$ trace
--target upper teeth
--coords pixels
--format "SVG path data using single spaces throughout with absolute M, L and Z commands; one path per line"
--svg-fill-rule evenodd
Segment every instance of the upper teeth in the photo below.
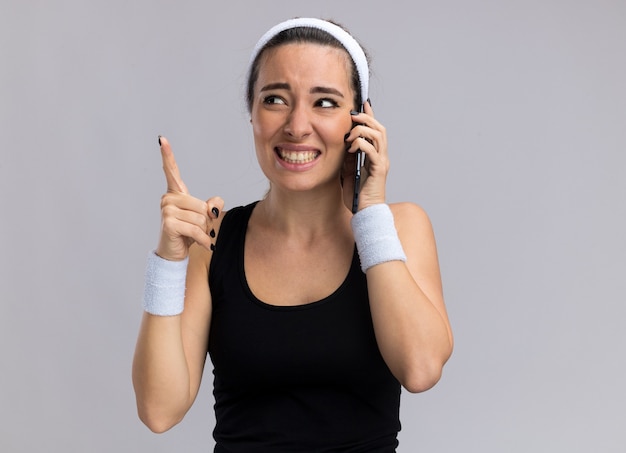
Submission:
M 317 151 L 302 151 L 298 152 L 294 151 L 286 151 L 281 149 L 280 154 L 281 158 L 287 162 L 292 163 L 304 163 L 309 162 L 315 159 L 317 155 Z

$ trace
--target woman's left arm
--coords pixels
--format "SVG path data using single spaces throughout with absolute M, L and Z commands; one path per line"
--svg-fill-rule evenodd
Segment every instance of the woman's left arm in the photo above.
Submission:
M 390 204 L 396 230 L 407 261 L 389 261 L 369 267 L 366 272 L 372 317 L 378 346 L 385 361 L 394 375 L 409 392 L 425 391 L 435 385 L 441 376 L 443 366 L 451 354 L 453 347 L 453 337 L 445 306 L 435 240 L 431 223 L 426 213 L 418 206 L 412 203 Z M 363 114 L 353 113 L 353 121 L 357 123 L 346 139 L 350 144 L 348 151 L 352 153 L 360 150 L 367 155 L 369 174 L 359 196 L 359 211 L 373 205 L 385 203 L 385 188 L 389 165 L 386 130 L 375 118 L 370 104 L 366 101 Z
M 410 203 L 390 204 L 398 234 L 407 258 L 406 262 L 394 261 L 379 264 L 368 269 L 366 274 L 373 322 L 378 345 L 383 357 L 393 374 L 409 392 L 419 392 L 427 390 L 437 383 L 441 375 L 443 366 L 450 356 L 453 348 L 453 337 L 445 306 L 435 240 L 431 223 L 426 213 L 417 205 Z

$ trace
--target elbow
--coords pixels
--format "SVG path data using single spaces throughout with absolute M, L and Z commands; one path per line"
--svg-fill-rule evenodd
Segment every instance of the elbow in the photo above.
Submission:
M 159 390 L 146 390 L 143 386 L 138 385 L 138 381 L 134 381 L 135 387 L 135 398 L 138 418 L 148 429 L 154 433 L 160 434 L 166 432 L 182 421 L 187 411 L 185 406 L 177 403 L 170 398 L 165 398 Z
M 140 417 L 142 421 L 153 433 L 157 434 L 161 434 L 166 432 L 176 425 L 176 423 L 170 423 L 166 421 L 162 420 L 152 419 L 148 419 Z
M 441 373 L 437 374 L 436 373 L 432 373 L 428 375 L 422 375 L 412 376 L 405 378 L 401 380 L 401 384 L 408 392 L 413 393 L 419 393 L 424 392 L 434 387 L 441 377 Z
M 441 378 L 444 366 L 452 354 L 453 346 L 452 338 L 451 337 L 449 345 L 446 349 L 430 355 L 415 357 L 411 364 L 408 364 L 400 375 L 398 379 L 403 387 L 410 393 L 420 393 L 428 390 L 435 386 Z
M 182 419 L 182 417 L 177 417 L 165 414 L 159 410 L 147 408 L 147 407 L 138 405 L 138 414 L 139 418 L 149 430 L 154 433 L 159 434 L 166 432 L 179 423 Z
M 438 360 L 432 360 L 427 364 L 422 363 L 418 366 L 415 366 L 403 373 L 399 380 L 402 386 L 410 393 L 420 393 L 428 390 L 435 386 L 439 381 L 442 375 L 444 363 Z

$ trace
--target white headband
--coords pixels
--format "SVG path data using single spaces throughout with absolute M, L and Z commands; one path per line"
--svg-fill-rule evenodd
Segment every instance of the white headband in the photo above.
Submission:
M 327 21 L 315 18 L 294 18 L 278 24 L 273 27 L 264 34 L 257 43 L 252 53 L 250 61 L 250 71 L 254 61 L 259 53 L 272 38 L 281 32 L 292 28 L 303 27 L 317 28 L 330 34 L 339 41 L 350 55 L 356 67 L 359 79 L 361 91 L 361 99 L 363 103 L 369 98 L 368 94 L 369 84 L 369 72 L 367 59 L 363 50 L 355 39 L 350 34 L 340 27 Z

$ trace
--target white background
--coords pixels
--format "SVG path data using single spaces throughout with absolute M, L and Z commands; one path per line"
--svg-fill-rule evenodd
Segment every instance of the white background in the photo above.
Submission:
M 408 1 L 404 2 L 318 1 L 36 1 L 2 0 L 0 8 L 0 452 L 207 452 L 212 450 L 212 377 L 208 367 L 198 401 L 181 424 L 162 436 L 150 433 L 137 419 L 129 371 L 138 327 L 146 252 L 157 244 L 160 196 L 165 187 L 156 135 L 169 137 L 189 190 L 200 199 L 220 194 L 230 208 L 260 198 L 267 186 L 255 160 L 250 127 L 242 98 L 247 59 L 256 40 L 275 23 L 296 16 L 330 17 L 346 25 L 371 53 L 373 74 L 371 96 L 376 116 L 388 128 L 392 166 L 387 193 L 390 201 L 410 200 L 423 205 L 432 217 L 438 242 L 447 303 L 457 346 L 439 385 L 424 394 L 403 394 L 400 452 L 622 452 L 626 443 L 625 339 L 626 295 L 626 3 L 620 0 Z

